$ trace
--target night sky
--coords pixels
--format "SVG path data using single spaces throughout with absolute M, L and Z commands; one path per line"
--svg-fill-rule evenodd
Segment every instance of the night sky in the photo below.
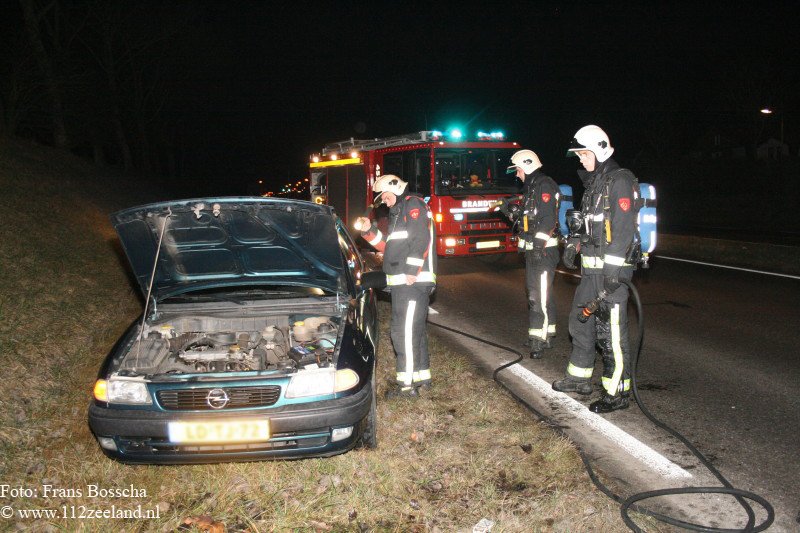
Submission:
M 688 153 L 708 131 L 716 129 L 747 137 L 755 126 L 763 129 L 759 134 L 776 136 L 777 119 L 768 124 L 757 110 L 768 105 L 783 110 L 787 142 L 797 138 L 800 73 L 796 35 L 799 21 L 797 2 L 584 2 L 234 2 L 185 0 L 178 2 L 124 2 L 119 4 L 141 34 L 160 31 L 163 20 L 173 30 L 165 45 L 154 46 L 151 57 L 164 57 L 161 74 L 171 97 L 157 117 L 180 137 L 180 174 L 224 193 L 242 192 L 258 178 L 277 185 L 305 174 L 308 156 L 326 143 L 351 138 L 372 138 L 461 124 L 469 130 L 502 129 L 509 137 L 538 152 L 551 174 L 574 173 L 575 163 L 563 155 L 576 129 L 593 122 L 607 130 L 622 164 L 659 150 L 661 157 Z M 8 0 L 4 27 L 20 26 L 18 1 Z M 79 11 L 91 2 L 60 2 Z M 82 57 L 78 46 L 72 57 Z

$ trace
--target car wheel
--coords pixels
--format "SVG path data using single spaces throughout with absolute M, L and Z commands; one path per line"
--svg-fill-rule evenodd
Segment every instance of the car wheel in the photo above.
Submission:
M 375 370 L 374 369 L 371 380 L 372 396 L 370 409 L 364 420 L 364 427 L 360 441 L 359 446 L 368 449 L 373 449 L 377 447 L 377 391 Z

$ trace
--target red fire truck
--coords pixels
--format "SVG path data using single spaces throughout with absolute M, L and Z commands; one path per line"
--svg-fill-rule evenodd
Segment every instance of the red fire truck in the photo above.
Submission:
M 448 132 L 424 131 L 391 137 L 366 140 L 351 139 L 329 144 L 311 158 L 309 183 L 312 201 L 331 205 L 350 228 L 356 217 L 369 214 L 373 198 L 372 185 L 380 175 L 395 174 L 408 182 L 410 190 L 423 196 L 429 203 L 436 223 L 437 253 L 441 256 L 464 256 L 516 252 L 516 238 L 507 219 L 494 208 L 497 200 L 520 193 L 521 184 L 515 175 L 506 172 L 512 154 L 519 149 L 518 143 L 505 141 L 501 132 L 479 132 L 475 138 L 467 140 L 456 130 Z M 373 218 L 381 218 L 379 211 L 372 214 Z

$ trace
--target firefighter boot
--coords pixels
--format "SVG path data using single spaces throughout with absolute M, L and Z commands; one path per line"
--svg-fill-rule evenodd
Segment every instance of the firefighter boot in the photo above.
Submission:
M 575 392 L 582 395 L 590 395 L 593 389 L 590 381 L 585 379 L 580 379 L 570 376 L 566 376 L 565 378 L 553 382 L 552 387 L 554 390 L 562 392 Z
M 612 396 L 604 392 L 600 399 L 590 404 L 589 410 L 595 413 L 601 413 L 599 414 L 608 413 L 617 410 L 625 409 L 629 407 L 629 400 L 628 395 L 619 394 Z
M 542 353 L 545 348 L 545 342 L 537 338 L 531 337 L 529 338 L 530 354 L 530 359 L 542 359 Z
M 419 398 L 419 393 L 416 387 L 402 387 L 398 386 L 397 388 L 391 389 L 386 392 L 385 397 L 388 400 L 400 398 Z

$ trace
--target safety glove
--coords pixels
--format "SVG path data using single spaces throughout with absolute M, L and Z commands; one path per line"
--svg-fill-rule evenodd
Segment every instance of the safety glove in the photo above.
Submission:
M 604 276 L 603 285 L 605 292 L 610 295 L 616 291 L 621 285 L 621 284 L 616 276 Z
M 610 319 L 610 308 L 608 304 L 605 300 L 601 300 L 594 314 L 597 319 L 604 322 L 608 322 Z
M 580 243 L 579 239 L 575 238 L 570 238 L 567 242 L 563 252 L 562 261 L 565 267 L 571 269 L 576 269 L 577 267 L 575 260 L 578 253 L 580 249 Z
M 527 247 L 531 241 L 533 237 L 529 232 L 521 231 L 518 235 L 518 247 L 517 251 L 521 253 L 527 252 Z

